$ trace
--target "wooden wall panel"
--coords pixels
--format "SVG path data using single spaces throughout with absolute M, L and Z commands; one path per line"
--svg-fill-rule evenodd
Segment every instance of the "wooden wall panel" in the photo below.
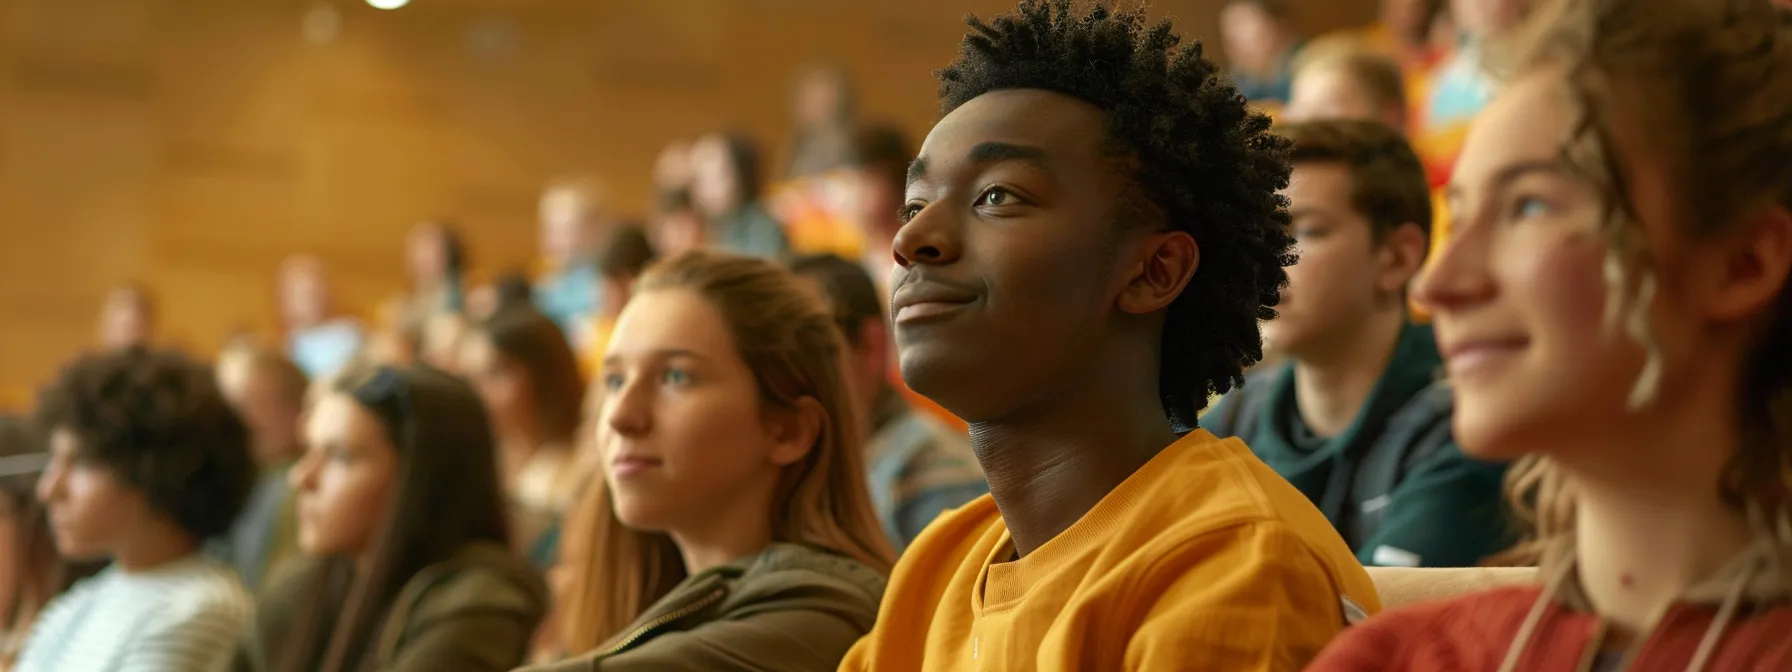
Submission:
M 1011 0 L 421 0 L 398 12 L 380 12 L 351 0 L 0 0 L 0 409 L 21 406 L 58 365 L 90 342 L 99 298 L 115 283 L 139 279 L 161 295 L 164 337 L 207 354 L 233 329 L 246 326 L 273 334 L 272 272 L 284 255 L 318 253 L 333 267 L 344 304 L 365 314 L 402 282 L 400 245 L 409 226 L 421 217 L 448 216 L 461 220 L 482 271 L 525 265 L 535 250 L 534 208 L 540 183 L 557 173 L 594 172 L 613 181 L 626 208 L 645 206 L 651 160 L 665 142 L 713 128 L 735 127 L 762 135 L 774 149 L 783 138 L 790 72 L 824 57 L 844 64 L 860 79 L 865 114 L 924 131 L 935 116 L 933 71 L 953 57 L 966 11 L 987 14 L 1011 7 Z M 1176 17 L 1184 33 L 1212 33 L 1218 0 L 1165 0 L 1153 12 Z M 1374 2 L 1315 2 L 1303 17 L 1316 29 L 1365 21 Z M 337 32 L 327 44 L 305 39 L 308 12 L 325 3 L 338 9 Z

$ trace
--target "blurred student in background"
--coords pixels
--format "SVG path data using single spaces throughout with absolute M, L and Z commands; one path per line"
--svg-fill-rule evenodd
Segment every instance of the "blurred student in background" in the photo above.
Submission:
M 244 503 L 255 474 L 247 430 L 220 394 L 211 371 L 175 353 L 132 349 L 79 358 L 65 368 L 39 401 L 38 426 L 49 430 L 50 460 L 37 486 L 37 496 L 47 505 L 58 553 L 74 560 L 111 560 L 106 570 L 76 585 L 45 607 L 14 667 L 19 672 L 166 670 L 213 672 L 225 669 L 250 617 L 254 605 L 232 570 L 199 555 L 200 542 L 225 532 Z
M 588 378 L 595 377 L 601 368 L 601 360 L 618 317 L 632 295 L 634 284 L 657 256 L 653 245 L 645 231 L 639 225 L 624 225 L 614 230 L 606 242 L 600 260 L 605 310 L 597 317 L 588 332 L 592 337 L 579 348 L 581 371 Z
M 467 310 L 467 316 L 474 321 L 486 320 L 503 308 L 514 306 L 524 306 L 539 310 L 535 303 L 536 293 L 526 272 L 518 269 L 510 269 L 500 273 L 489 283 L 475 288 L 469 292 Z M 592 289 L 594 295 L 598 292 Z
M 695 253 L 663 262 L 644 275 L 610 342 L 604 373 L 606 384 L 599 443 L 605 457 L 603 486 L 589 490 L 573 520 L 564 557 L 569 586 L 559 622 L 563 649 L 583 656 L 533 669 L 539 672 L 586 670 L 835 670 L 848 647 L 871 627 L 891 555 L 865 490 L 859 429 L 842 371 L 842 342 L 826 307 L 787 271 L 763 260 Z
M 1792 71 L 1792 17 L 1763 0 L 1572 0 L 1540 6 L 1536 24 L 1517 36 L 1501 90 L 1471 131 L 1450 187 L 1458 229 L 1414 291 L 1431 310 L 1456 396 L 1454 433 L 1466 453 L 1489 459 L 1514 459 L 1511 498 L 1533 524 L 1534 537 L 1509 559 L 1539 565 L 1542 581 L 1395 610 L 1344 633 L 1311 669 L 1323 671 L 1420 670 L 1792 670 L 1792 451 L 1792 287 L 1792 79 L 1767 74 Z
M 311 255 L 295 255 L 287 259 L 280 267 L 278 281 L 278 302 L 286 335 L 286 346 L 289 356 L 309 377 L 316 378 L 330 375 L 347 363 L 360 351 L 367 339 L 359 321 L 338 312 L 324 263 Z
M 398 315 L 392 327 L 413 340 L 420 341 L 429 319 L 440 313 L 457 313 L 464 310 L 465 300 L 464 281 L 468 263 L 466 246 L 459 233 L 448 221 L 438 219 L 422 222 L 413 227 L 406 240 L 406 263 L 410 284 L 407 292 L 399 301 Z
M 540 209 L 542 267 L 534 286 L 534 302 L 539 310 L 554 321 L 571 342 L 580 342 L 584 326 L 602 307 L 598 287 L 596 259 L 600 244 L 612 226 L 612 215 L 608 190 L 602 182 L 593 177 L 575 176 L 557 179 L 548 185 L 541 200 Z
M 450 373 L 465 374 L 460 362 L 467 336 L 471 331 L 471 324 L 467 314 L 456 312 L 441 312 L 430 317 L 425 323 L 418 352 L 418 359 L 424 364 Z
M 914 156 L 914 149 L 903 132 L 892 124 L 866 124 L 854 134 L 853 162 L 848 178 L 852 191 L 850 218 L 859 229 L 864 241 L 861 262 L 876 284 L 880 297 L 889 297 L 888 281 L 894 262 L 892 243 L 901 224 L 899 217 L 904 200 L 908 165 Z
M 1342 38 L 1328 38 L 1314 42 L 1303 49 L 1296 60 L 1289 103 L 1278 119 L 1287 123 L 1320 119 L 1346 119 L 1378 121 L 1402 133 L 1407 129 L 1408 106 L 1403 75 L 1393 60 Z
M 1275 318 L 1262 325 L 1264 342 L 1291 361 L 1253 374 L 1200 420 L 1201 426 L 1219 437 L 1235 436 L 1318 506 L 1366 566 L 1471 566 L 1506 545 L 1508 523 L 1501 514 L 1500 487 L 1503 467 L 1467 460 L 1450 439 L 1451 391 L 1437 380 L 1442 364 L 1431 329 L 1407 319 L 1407 287 L 1426 259 L 1431 199 L 1420 159 L 1397 131 L 1379 122 L 1335 119 L 1285 125 L 1277 131 L 1294 142 L 1292 175 L 1286 191 L 1299 260 L 1290 268 Z
M 223 558 L 235 567 L 245 586 L 253 592 L 266 572 L 297 552 L 296 509 L 287 481 L 288 470 L 304 451 L 300 429 L 309 382 L 301 369 L 277 352 L 258 349 L 226 350 L 219 358 L 218 379 L 222 393 L 246 424 L 259 476 L 244 507 L 221 546 Z
M 706 219 L 709 243 L 723 250 L 766 258 L 778 258 L 787 253 L 790 245 L 782 224 L 769 213 L 761 202 L 765 187 L 763 161 L 757 141 L 738 133 L 713 133 L 700 138 L 693 146 L 690 160 L 692 173 L 691 194 L 694 205 Z
M 584 386 L 577 358 L 554 322 L 525 304 L 504 307 L 476 327 L 468 339 L 462 364 L 490 416 L 498 447 L 498 462 L 504 491 L 517 508 L 513 534 L 520 549 L 528 549 L 569 504 L 584 476 L 570 469 L 581 415 Z
M 152 297 L 144 286 L 131 283 L 117 287 L 108 293 L 103 303 L 97 329 L 99 342 L 103 349 L 112 350 L 149 345 L 154 337 L 156 326 L 156 308 Z
M 822 174 L 847 165 L 853 153 L 852 136 L 856 114 L 856 96 L 850 75 L 843 67 L 833 64 L 816 64 L 800 70 L 794 80 L 791 98 L 792 123 L 790 148 L 787 156 L 790 162 L 785 178 L 799 178 Z
M 1532 0 L 1449 0 L 1449 13 L 1458 32 L 1456 46 L 1433 72 L 1414 134 L 1417 146 L 1438 173 L 1447 181 L 1449 166 L 1453 166 L 1471 122 L 1489 102 L 1495 90 L 1495 81 L 1490 77 L 1484 64 L 1485 48 L 1489 42 L 1516 26 L 1524 17 Z
M 688 190 L 669 193 L 662 199 L 658 216 L 653 228 L 651 239 L 653 246 L 660 254 L 669 257 L 704 248 L 708 240 L 707 223 L 692 201 Z
M 1293 58 L 1300 45 L 1299 37 L 1290 21 L 1287 3 L 1282 0 L 1230 0 L 1221 8 L 1220 19 L 1221 44 L 1231 74 L 1241 94 L 1253 102 L 1286 103 L 1289 98 Z
M 33 495 L 35 485 L 49 459 L 43 437 L 27 420 L 13 416 L 0 414 L 0 670 L 11 668 L 44 606 L 76 581 L 98 571 L 99 563 L 67 562 L 58 555 L 46 509 Z
M 275 574 L 261 595 L 261 612 L 235 663 L 237 671 L 344 672 L 355 670 L 492 672 L 510 669 L 522 661 L 530 638 L 545 609 L 546 589 L 533 569 L 510 552 L 505 508 L 494 459 L 493 434 L 479 400 L 467 384 L 430 368 L 380 368 L 368 375 L 349 375 L 348 383 L 322 396 L 308 419 L 306 453 L 290 473 L 299 498 L 299 542 L 309 557 Z
M 692 183 L 691 142 L 683 139 L 675 139 L 664 146 L 656 157 L 652 173 L 654 196 L 659 202 L 664 203 L 666 198 L 677 193 L 688 193 Z
M 861 266 L 829 254 L 794 259 L 791 267 L 796 274 L 813 284 L 830 306 L 847 344 L 845 372 L 857 415 L 865 420 L 868 437 L 864 459 L 872 501 L 878 512 L 885 532 L 899 552 L 944 511 L 955 509 L 988 492 L 988 486 L 965 434 L 911 408 L 890 384 L 894 346 L 877 289 Z

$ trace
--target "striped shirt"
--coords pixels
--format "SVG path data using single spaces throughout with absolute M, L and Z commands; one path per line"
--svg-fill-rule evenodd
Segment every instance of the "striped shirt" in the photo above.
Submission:
M 48 604 L 24 647 L 14 672 L 214 672 L 226 669 L 252 615 L 253 601 L 230 568 L 195 555 L 142 572 L 127 572 L 114 565 L 81 582 Z

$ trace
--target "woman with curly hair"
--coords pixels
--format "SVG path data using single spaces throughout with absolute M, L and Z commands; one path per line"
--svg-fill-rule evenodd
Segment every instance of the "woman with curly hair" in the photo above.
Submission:
M 1512 559 L 1539 563 L 1543 584 L 1508 587 L 1395 611 L 1346 633 L 1312 668 L 1320 670 L 1792 670 L 1792 412 L 1792 291 L 1792 36 L 1792 22 L 1765 0 L 1563 0 L 1546 7 L 1510 47 L 1510 79 L 1471 132 L 1449 189 L 1455 232 L 1415 291 L 1431 312 L 1456 395 L 1455 435 L 1465 453 L 1488 459 L 1520 459 L 1510 474 L 1511 501 L 1534 522 L 1532 539 Z

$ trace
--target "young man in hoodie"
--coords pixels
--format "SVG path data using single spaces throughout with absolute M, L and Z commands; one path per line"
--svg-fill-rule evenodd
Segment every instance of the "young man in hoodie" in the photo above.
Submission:
M 942 516 L 917 538 L 897 564 L 873 631 L 845 658 L 843 670 L 1128 669 L 1295 670 L 1355 617 L 1378 607 L 1374 587 L 1341 538 L 1306 498 L 1234 440 L 1221 440 L 1191 425 L 1211 393 L 1226 390 L 1260 354 L 1258 322 L 1273 317 L 1289 246 L 1286 212 L 1277 193 L 1287 183 L 1286 145 L 1194 45 L 1180 49 L 1168 23 L 1147 27 L 1141 10 L 1071 9 L 1071 0 L 1024 0 L 1016 13 L 973 24 L 958 61 L 941 72 L 944 112 L 911 166 L 901 229 L 895 237 L 892 311 L 904 380 L 969 424 L 972 444 L 992 493 Z
M 1265 340 L 1290 361 L 1252 375 L 1201 419 L 1202 426 L 1217 436 L 1239 436 L 1266 463 L 1306 494 L 1329 518 L 1365 565 L 1455 567 L 1472 565 L 1509 542 L 1499 503 L 1503 466 L 1466 459 L 1450 439 L 1451 391 L 1438 381 L 1442 364 L 1431 329 L 1408 321 L 1405 293 L 1427 254 L 1431 203 L 1421 162 L 1399 132 L 1377 121 L 1321 120 L 1280 128 L 1295 144 L 1291 182 L 1287 190 L 1299 262 L 1288 269 L 1289 282 L 1278 308 L 1279 316 L 1262 327 Z

